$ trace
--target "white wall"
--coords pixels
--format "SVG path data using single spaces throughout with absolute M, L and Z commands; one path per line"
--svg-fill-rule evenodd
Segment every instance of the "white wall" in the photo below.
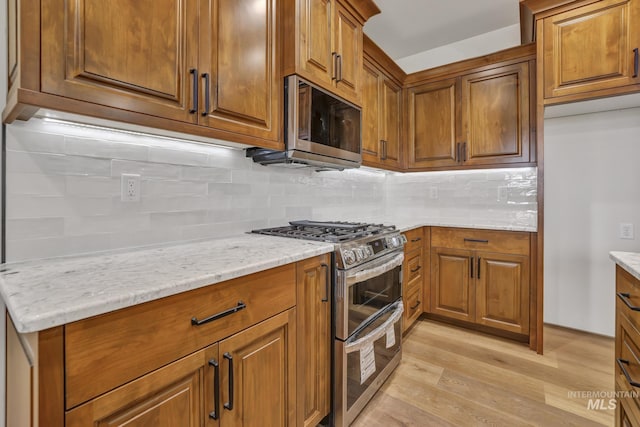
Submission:
M 615 292 L 614 264 L 608 257 L 609 250 L 640 251 L 640 108 L 628 109 L 549 119 L 545 119 L 545 203 L 544 316 L 545 322 L 607 335 L 614 335 L 615 321 Z M 618 238 L 618 227 L 621 222 L 635 223 L 636 240 L 622 240 Z
M 519 23 L 511 26 L 505 27 L 497 30 L 426 51 L 403 58 L 398 59 L 396 62 L 406 73 L 411 73 L 467 59 L 481 56 L 512 47 L 520 45 L 520 28 Z

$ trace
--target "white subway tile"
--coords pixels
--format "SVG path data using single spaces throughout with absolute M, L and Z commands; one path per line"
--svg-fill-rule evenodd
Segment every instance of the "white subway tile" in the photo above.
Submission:
M 145 179 L 157 179 L 180 180 L 180 166 L 165 164 L 152 163 L 126 160 L 111 160 L 111 176 L 118 177 L 124 173 L 129 173 L 140 174 Z
M 86 176 L 66 176 L 65 178 L 66 189 L 66 193 L 71 196 L 84 197 L 107 197 L 109 198 L 120 195 L 121 189 L 121 183 L 119 178 Z
M 120 159 L 144 161 L 148 159 L 148 154 L 149 148 L 142 145 L 131 144 L 124 142 L 116 142 L 77 137 L 73 136 L 66 136 L 64 152 L 69 155 L 103 158 L 108 159 Z
M 54 134 L 31 131 L 19 126 L 13 124 L 7 126 L 7 150 L 44 153 L 56 153 L 60 154 L 64 153 L 64 136 Z
M 64 233 L 64 218 L 19 218 L 15 219 L 7 219 L 6 224 L 6 240 L 22 240 L 36 238 L 45 238 L 62 236 Z
M 177 150 L 155 147 L 149 147 L 148 156 L 148 161 L 156 163 L 164 163 L 178 165 L 208 166 L 209 158 L 207 154 L 199 152 L 190 151 L 187 149 L 181 150 L 175 149 Z
M 7 182 L 7 192 L 8 196 L 17 195 L 48 196 L 61 196 L 65 194 L 66 190 L 66 178 L 63 176 L 37 174 L 33 173 L 7 172 L 6 178 Z
M 150 214 L 132 214 L 81 216 L 67 217 L 64 221 L 64 231 L 65 235 L 81 235 L 93 233 L 97 231 L 104 232 L 115 232 L 140 231 L 150 229 Z

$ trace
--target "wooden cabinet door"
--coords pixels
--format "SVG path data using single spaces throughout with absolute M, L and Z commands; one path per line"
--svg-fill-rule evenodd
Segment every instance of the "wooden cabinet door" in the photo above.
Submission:
M 200 84 L 202 94 L 199 113 L 200 121 L 204 125 L 241 134 L 277 141 L 280 128 L 281 82 L 279 59 L 277 55 L 277 0 L 201 0 L 200 55 Z
M 523 162 L 529 162 L 530 138 L 529 92 L 530 88 L 528 61 L 462 76 L 462 104 L 463 152 L 462 157 L 465 165 L 497 164 Z
M 205 351 L 199 351 L 100 396 L 67 412 L 65 418 L 65 426 L 70 427 L 101 426 L 99 427 L 137 426 L 172 427 L 176 426 L 193 427 L 202 427 L 208 417 L 205 414 L 202 390 L 203 386 L 205 366 Z M 208 351 L 216 351 L 215 346 Z
M 382 159 L 384 164 L 398 169 L 401 165 L 401 123 L 400 119 L 401 109 L 401 88 L 390 80 L 385 78 L 382 80 L 381 93 L 381 116 L 383 148 Z
M 330 391 L 331 331 L 330 327 L 331 313 L 330 259 L 327 255 L 308 259 L 297 263 L 297 368 L 297 426 L 316 426 L 330 412 Z
M 332 36 L 333 24 L 332 5 L 335 0 L 298 0 L 300 5 L 299 25 L 300 29 L 299 42 L 299 65 L 301 74 L 314 82 L 323 83 L 327 86 L 333 84 L 334 70 L 333 40 Z
M 363 41 L 362 26 L 340 2 L 336 1 L 334 5 L 335 16 L 334 23 L 334 50 L 338 56 L 335 77 L 336 90 L 338 94 L 346 99 L 359 105 L 360 103 L 360 84 L 363 56 L 362 39 Z
M 475 318 L 475 294 L 474 289 L 470 289 L 473 284 L 471 267 L 472 263 L 472 251 L 437 247 L 431 250 L 431 313 L 455 319 L 472 322 Z
M 528 256 L 478 252 L 476 258 L 477 262 L 476 277 L 476 323 L 520 334 L 529 334 L 529 260 Z
M 364 164 L 371 164 L 375 166 L 379 164 L 381 156 L 381 148 L 382 144 L 381 139 L 383 114 L 381 111 L 381 73 L 371 64 L 365 61 L 363 69 L 362 82 L 362 156 Z
M 189 70 L 197 68 L 198 14 L 196 0 L 74 0 L 70 1 L 56 0 L 42 3 L 42 51 L 41 88 L 43 92 L 103 105 L 186 122 L 197 122 L 197 113 L 191 111 L 195 99 L 192 84 L 197 75 L 191 75 Z
M 408 117 L 408 168 L 442 167 L 458 165 L 458 159 L 456 151 L 458 114 L 459 80 L 450 79 L 441 82 L 431 83 L 411 88 L 408 91 L 407 109 Z
M 640 3 L 636 0 L 604 0 L 546 18 L 543 22 L 543 49 L 544 99 L 565 96 L 570 96 L 572 100 L 583 99 L 595 96 L 591 92 L 636 84 L 640 84 L 640 78 L 634 75 L 634 49 L 640 48 Z
M 295 309 L 289 309 L 241 332 L 219 343 L 221 381 L 220 381 L 222 409 L 220 420 L 221 427 L 234 426 L 294 426 L 296 422 L 296 347 Z

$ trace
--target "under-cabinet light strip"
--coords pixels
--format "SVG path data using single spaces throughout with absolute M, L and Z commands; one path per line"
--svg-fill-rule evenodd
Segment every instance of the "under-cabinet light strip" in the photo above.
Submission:
M 66 120 L 48 117 L 43 117 L 42 120 L 49 123 L 58 124 L 75 128 L 96 130 L 121 134 L 139 136 L 160 139 L 166 141 L 196 144 L 200 146 L 221 148 L 231 150 L 242 150 L 243 148 L 224 145 L 212 142 L 207 142 L 183 138 L 173 137 L 138 131 L 129 130 L 96 125 L 89 124 Z

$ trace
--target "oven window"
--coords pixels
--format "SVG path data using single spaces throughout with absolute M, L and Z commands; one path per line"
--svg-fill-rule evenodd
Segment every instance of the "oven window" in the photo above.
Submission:
M 401 284 L 400 280 L 401 270 L 401 266 L 399 266 L 383 274 L 359 283 L 353 285 L 349 288 L 348 303 L 349 301 L 348 314 L 348 335 L 350 336 L 362 323 L 384 307 L 396 301 L 401 298 Z
M 376 371 L 361 385 L 360 364 L 360 355 L 359 351 L 352 352 L 347 354 L 347 409 L 350 409 L 357 400 L 372 383 L 373 383 L 380 373 L 389 363 L 398 352 L 400 348 L 401 334 L 400 328 L 401 322 L 400 320 L 394 324 L 396 340 L 395 344 L 389 348 L 386 348 L 386 338 L 384 336 L 375 341 L 374 346 L 375 361 Z

